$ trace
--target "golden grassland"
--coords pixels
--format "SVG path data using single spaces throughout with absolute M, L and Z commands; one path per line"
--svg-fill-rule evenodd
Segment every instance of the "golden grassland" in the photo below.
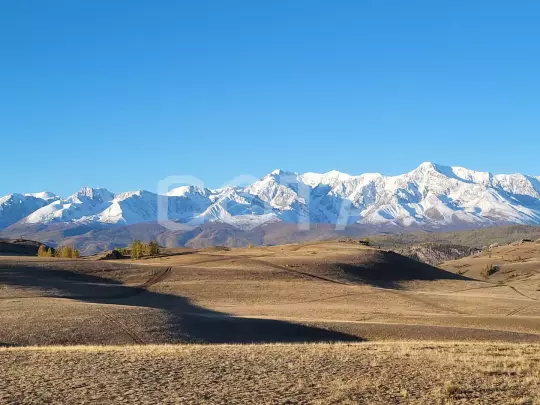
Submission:
M 0 403 L 5 404 L 134 404 L 394 404 L 536 404 L 540 403 L 540 344 L 430 342 L 376 342 L 370 343 L 226 345 L 75 346 L 0 348 Z
M 470 258 L 444 264 L 446 271 L 422 264 L 392 253 L 352 243 L 317 242 L 313 243 L 239 249 L 176 249 L 156 258 L 134 261 L 128 260 L 110 261 L 9 257 L 0 257 L 0 345 L 108 344 L 219 343 L 243 343 L 312 342 L 350 340 L 418 340 L 540 342 L 540 281 L 534 268 L 540 255 L 540 245 L 531 243 L 498 248 Z M 501 257 L 511 261 L 486 280 L 479 275 L 490 259 L 498 266 Z M 454 274 L 467 268 L 471 269 L 461 276 Z
M 418 263 L 391 252 L 347 243 L 323 242 L 247 249 L 225 249 L 175 250 L 159 257 L 134 262 L 10 257 L 0 257 L 0 404 L 349 404 L 540 404 L 540 278 L 536 269 L 540 259 L 540 244 L 529 243 L 495 248 L 463 260 L 442 264 L 443 270 Z M 489 264 L 497 265 L 499 270 L 485 279 L 480 273 Z
M 535 291 L 540 285 L 540 278 L 538 271 L 540 264 L 540 240 L 536 242 L 517 243 L 501 246 L 495 246 L 471 256 L 460 259 L 443 263 L 438 267 L 454 272 L 458 272 L 463 275 L 474 278 L 481 279 L 494 283 L 502 283 L 520 286 L 520 285 L 532 287 Z M 489 274 L 485 274 L 485 268 L 491 268 L 495 270 Z

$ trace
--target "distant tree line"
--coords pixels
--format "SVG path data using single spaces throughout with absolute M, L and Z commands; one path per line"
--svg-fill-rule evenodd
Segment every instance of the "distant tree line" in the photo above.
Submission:
M 130 250 L 131 258 L 137 260 L 144 256 L 154 256 L 160 254 L 160 248 L 159 244 L 155 241 L 151 241 L 147 243 L 144 243 L 139 240 L 134 240 L 131 244 Z
M 37 255 L 41 257 L 46 257 L 69 258 L 79 258 L 80 254 L 79 250 L 75 249 L 74 247 L 60 246 L 55 249 L 46 247 L 45 245 L 40 245 Z
M 42 257 L 53 257 L 54 255 L 54 251 L 52 248 L 48 248 L 44 245 L 40 245 L 38 249 L 37 256 Z

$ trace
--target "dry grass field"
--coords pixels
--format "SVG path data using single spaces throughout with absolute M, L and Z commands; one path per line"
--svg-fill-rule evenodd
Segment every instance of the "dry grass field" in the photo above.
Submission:
M 384 250 L 343 242 L 321 242 L 267 247 L 241 248 L 172 249 L 158 257 L 136 261 L 128 260 L 102 261 L 87 259 L 76 260 L 10 256 L 0 257 L 0 347 L 0 404 L 85 403 L 277 404 L 474 403 L 530 404 L 537 400 L 540 335 L 540 298 L 537 262 L 540 258 L 540 244 L 529 243 L 501 247 L 435 268 Z M 484 278 L 483 270 L 491 264 L 499 269 Z
M 503 284 L 509 286 L 521 287 L 530 292 L 536 298 L 540 298 L 536 293 L 540 286 L 540 240 L 536 242 L 522 242 L 506 245 L 493 247 L 474 255 L 441 264 L 441 268 L 470 277 L 483 280 L 493 284 Z M 491 274 L 485 274 L 486 268 L 492 268 Z
M 462 264 L 443 264 L 447 271 L 416 262 L 396 254 L 352 243 L 326 242 L 318 243 L 237 249 L 210 248 L 197 250 L 181 249 L 154 259 L 110 261 L 9 257 L 0 258 L 0 315 L 4 327 L 0 329 L 0 343 L 12 345 L 180 343 L 184 342 L 231 343 L 254 343 L 375 340 L 474 340 L 540 342 L 539 297 L 533 261 L 523 254 L 525 261 L 513 265 L 531 264 L 522 276 L 500 279 L 506 269 L 485 279 L 480 276 L 480 270 L 457 275 L 454 267 Z M 538 244 L 504 247 L 504 249 L 538 249 Z M 479 256 L 465 259 L 482 267 L 486 259 Z
M 404 342 L 328 344 L 198 345 L 97 347 L 0 348 L 0 404 L 194 404 L 430 404 L 538 404 L 540 399 L 540 345 L 533 344 Z

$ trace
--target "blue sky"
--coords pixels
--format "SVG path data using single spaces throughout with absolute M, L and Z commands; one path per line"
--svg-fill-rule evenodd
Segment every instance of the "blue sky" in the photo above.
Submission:
M 2 141 L 0 194 L 49 190 L 65 196 L 85 185 L 106 187 L 116 192 L 139 189 L 155 190 L 158 181 L 170 175 L 195 175 L 214 188 L 239 175 L 262 176 L 276 167 L 299 172 L 339 170 L 353 174 L 375 171 L 395 175 L 427 161 L 497 172 L 521 172 L 540 176 L 540 1 L 399 0 L 327 1 L 306 0 L 244 1 L 237 0 L 157 1 L 122 0 L 62 1 L 4 1 L 0 7 L 0 134 Z

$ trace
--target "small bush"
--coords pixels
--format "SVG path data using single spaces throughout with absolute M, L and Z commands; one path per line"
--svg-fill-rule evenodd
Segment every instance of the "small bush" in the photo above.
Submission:
M 499 271 L 499 267 L 491 264 L 486 264 L 485 268 L 482 270 L 481 275 L 482 277 L 486 279 L 490 276 L 494 274 Z
M 443 388 L 443 394 L 448 397 L 452 397 L 456 395 L 459 391 L 459 388 L 457 384 L 450 382 L 446 382 Z

